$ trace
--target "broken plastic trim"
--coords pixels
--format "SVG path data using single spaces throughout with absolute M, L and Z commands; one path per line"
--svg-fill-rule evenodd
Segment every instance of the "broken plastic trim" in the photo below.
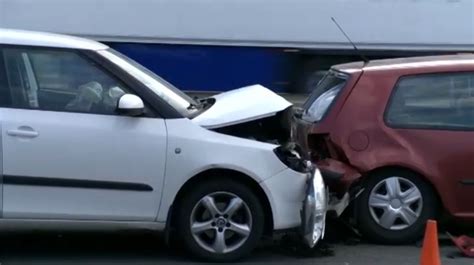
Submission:
M 301 218 L 302 222 L 301 227 L 301 234 L 305 243 L 311 248 L 312 248 L 316 245 L 318 241 L 324 238 L 326 222 L 326 216 L 328 205 L 328 192 L 321 175 L 320 171 L 315 167 L 312 171 L 311 176 L 308 178 L 306 194 L 301 211 Z
M 300 146 L 293 142 L 289 142 L 274 149 L 276 155 L 285 165 L 294 170 L 298 172 L 306 173 L 311 171 L 311 162 L 303 159 L 301 155 L 303 151 Z

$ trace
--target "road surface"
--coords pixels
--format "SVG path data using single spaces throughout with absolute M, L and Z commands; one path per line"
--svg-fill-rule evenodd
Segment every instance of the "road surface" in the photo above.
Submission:
M 178 249 L 171 249 L 165 246 L 161 237 L 149 234 L 91 234 L 67 234 L 63 235 L 39 233 L 31 234 L 25 235 L 3 236 L 0 240 L 0 261 L 2 265 L 39 264 L 69 265 L 90 264 L 110 265 L 121 264 L 193 264 L 192 260 Z M 307 264 L 330 265 L 362 265 L 379 264 L 390 265 L 419 264 L 419 258 L 420 248 L 415 246 L 382 246 L 365 244 L 349 245 L 340 243 L 334 246 L 334 256 L 304 257 L 279 244 L 272 244 L 259 248 L 249 257 L 238 264 L 266 265 L 271 264 Z M 458 252 L 448 242 L 443 240 L 441 248 L 443 260 L 442 265 L 474 265 L 474 260 L 459 257 L 453 258 L 446 257 Z

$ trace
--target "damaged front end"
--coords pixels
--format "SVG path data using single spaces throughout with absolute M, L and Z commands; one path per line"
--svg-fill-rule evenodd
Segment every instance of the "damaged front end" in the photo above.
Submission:
M 291 106 L 270 116 L 257 119 L 236 124 L 212 129 L 215 131 L 223 134 L 250 139 L 257 141 L 270 143 L 278 145 L 284 145 L 291 142 L 291 125 L 293 113 L 293 107 Z
M 261 86 L 255 85 L 231 91 L 214 96 L 214 104 L 204 112 L 192 120 L 198 124 L 208 129 L 219 133 L 278 145 L 274 150 L 276 156 L 289 168 L 298 173 L 306 175 L 306 187 L 301 210 L 301 226 L 299 230 L 305 244 L 312 248 L 324 236 L 327 207 L 327 190 L 319 169 L 311 162 L 307 152 L 303 148 L 293 132 L 295 124 L 295 109 L 292 104 L 280 96 Z
M 273 116 L 220 128 L 213 129 L 214 131 L 225 134 L 276 144 L 278 147 L 274 149 L 276 156 L 286 165 L 293 170 L 305 174 L 307 178 L 306 186 L 302 208 L 300 212 L 301 222 L 299 233 L 305 243 L 308 247 L 312 248 L 324 237 L 326 221 L 326 214 L 328 206 L 328 194 L 327 189 L 320 171 L 310 160 L 308 154 L 300 144 L 293 136 L 294 121 L 294 108 L 290 107 L 277 113 Z
M 336 217 L 340 216 L 349 205 L 351 201 L 357 197 L 360 191 L 357 187 L 351 187 L 361 176 L 360 172 L 345 162 L 346 160 L 344 153 L 335 146 L 327 134 L 312 134 L 311 131 L 314 124 L 301 118 L 301 110 L 296 110 L 292 124 L 292 132 L 293 138 L 297 141 L 308 158 L 311 161 L 317 166 L 321 173 L 325 183 L 328 188 L 328 213 L 335 215 Z
M 307 177 L 305 195 L 303 202 L 302 208 L 300 212 L 301 216 L 301 226 L 300 233 L 306 245 L 312 248 L 316 245 L 318 241 L 324 238 L 326 222 L 326 215 L 328 208 L 328 192 L 320 171 L 313 163 L 308 160 L 303 158 L 304 153 L 302 148 L 294 142 L 290 142 L 285 145 L 278 147 L 275 151 L 282 161 L 295 171 L 304 172 Z

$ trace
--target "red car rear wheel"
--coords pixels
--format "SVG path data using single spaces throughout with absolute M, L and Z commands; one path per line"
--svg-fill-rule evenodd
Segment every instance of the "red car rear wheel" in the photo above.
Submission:
M 428 219 L 432 219 L 436 217 L 438 206 L 437 198 L 430 185 L 418 175 L 410 171 L 397 169 L 391 169 L 378 172 L 370 177 L 366 184 L 365 189 L 358 200 L 357 204 L 358 208 L 358 222 L 359 228 L 364 235 L 371 240 L 379 243 L 392 244 L 398 244 L 412 242 L 418 239 L 422 236 L 425 224 Z

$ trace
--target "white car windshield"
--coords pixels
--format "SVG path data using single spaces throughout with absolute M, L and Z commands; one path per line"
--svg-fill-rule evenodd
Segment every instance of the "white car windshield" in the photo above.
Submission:
M 130 74 L 153 91 L 157 95 L 169 104 L 184 116 L 187 117 L 191 116 L 194 112 L 198 111 L 198 103 L 190 97 L 148 69 L 126 56 L 112 49 L 103 50 L 97 51 L 98 53 Z

